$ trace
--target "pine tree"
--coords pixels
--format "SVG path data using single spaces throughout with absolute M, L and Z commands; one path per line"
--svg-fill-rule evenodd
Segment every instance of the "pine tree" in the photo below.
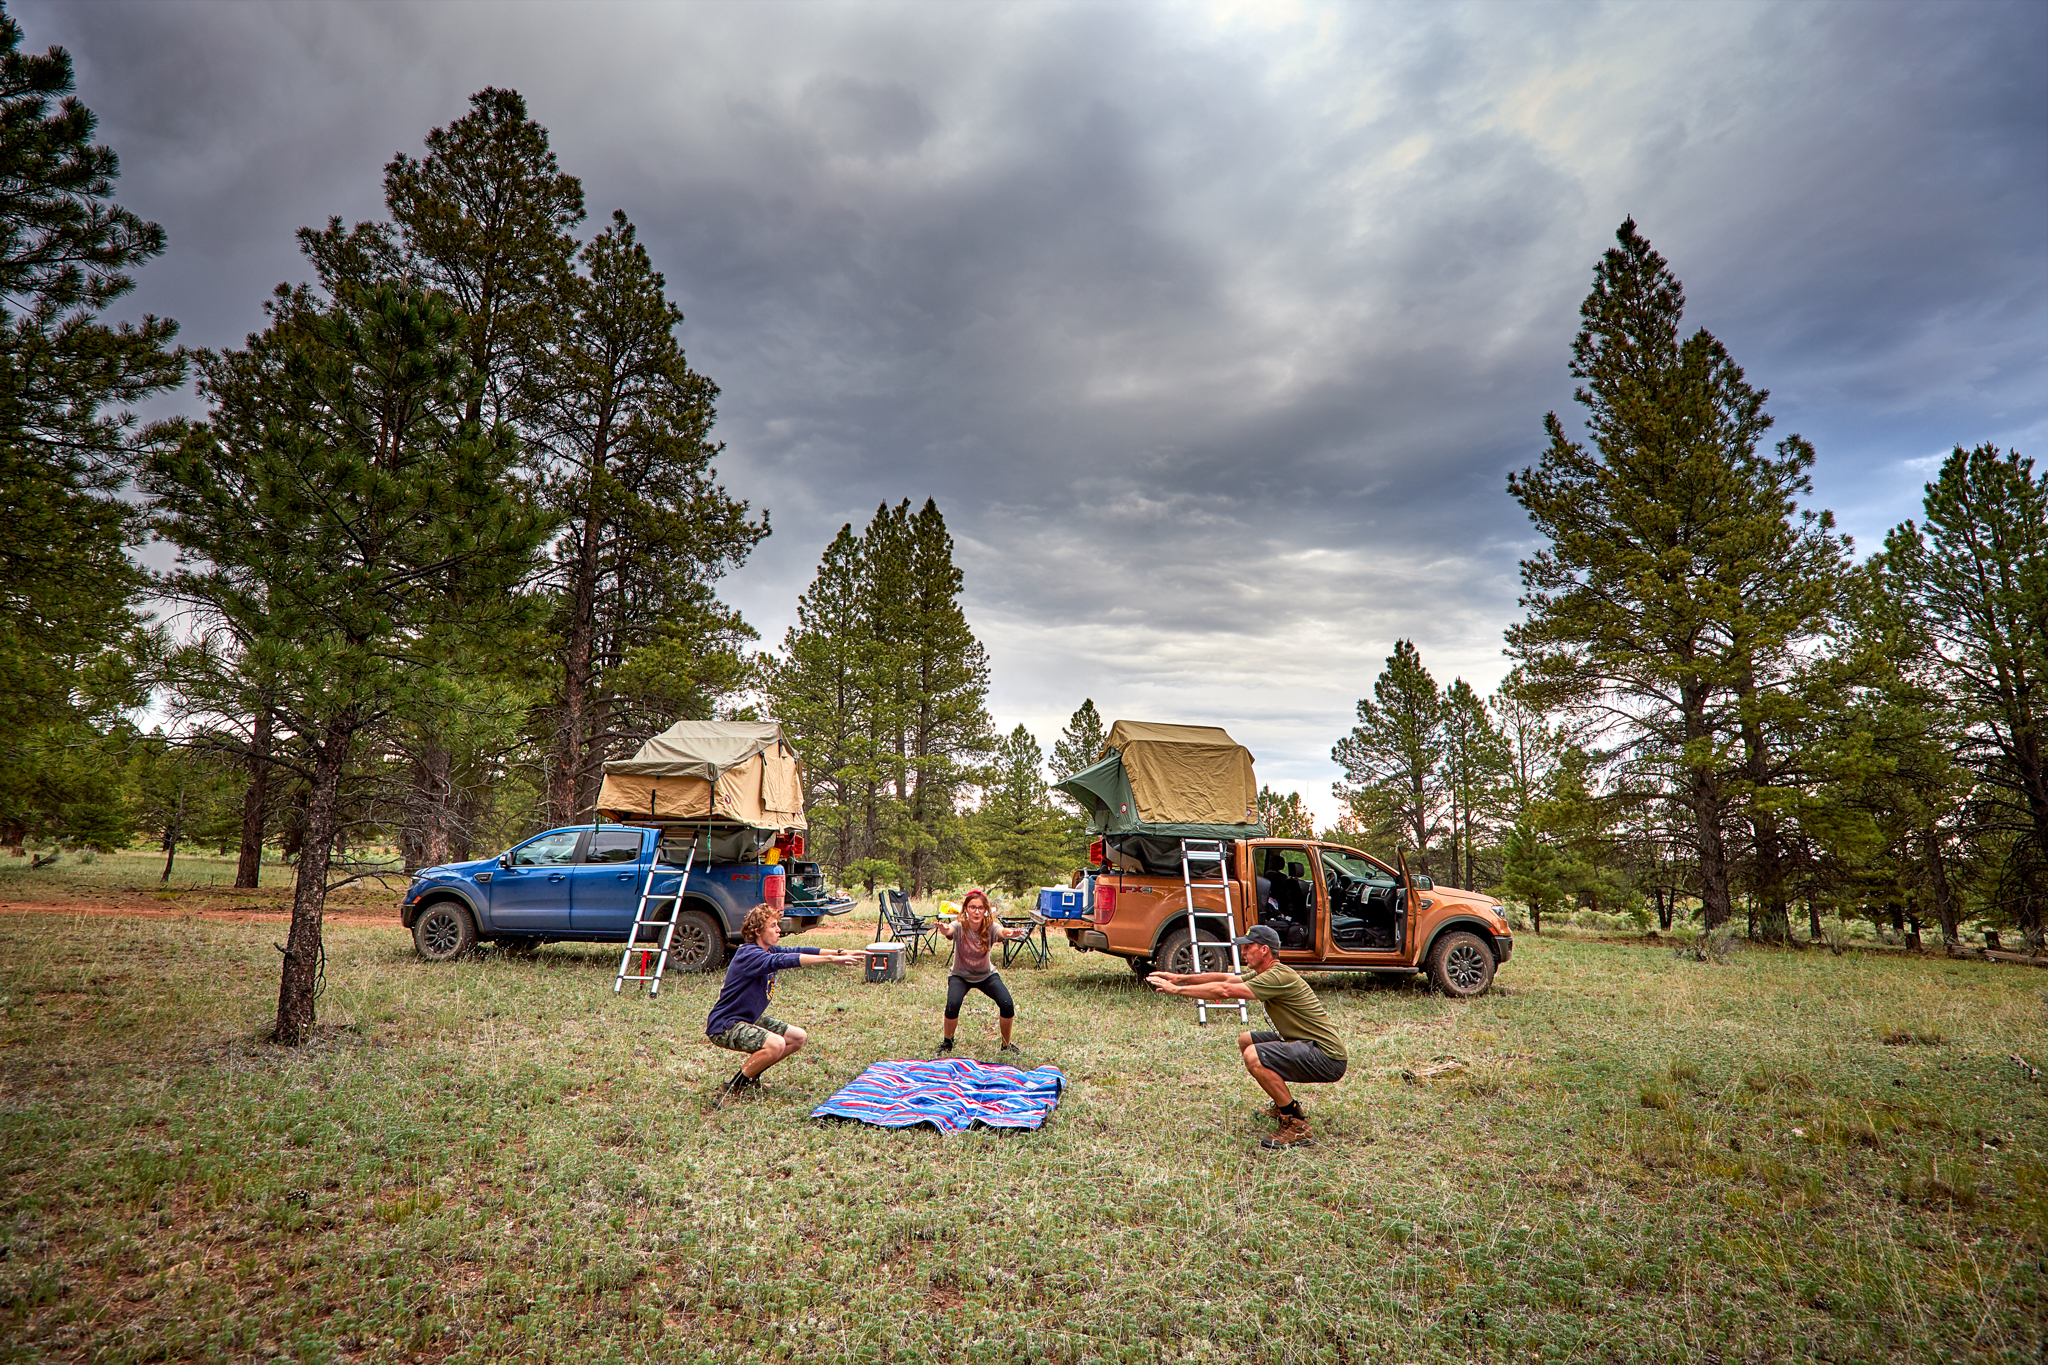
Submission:
M 1551 544 L 1521 565 L 1528 620 L 1509 628 L 1508 650 L 1522 665 L 1526 691 L 1543 709 L 1562 708 L 1615 735 L 1636 762 L 1659 768 L 1688 814 L 1707 928 L 1719 927 L 1732 913 L 1733 839 L 1748 825 L 1755 892 L 1775 921 L 1784 921 L 1789 869 L 1777 795 L 1806 780 L 1803 752 L 1779 742 L 1786 718 L 1804 714 L 1802 654 L 1822 632 L 1844 568 L 1845 549 L 1827 513 L 1800 512 L 1797 500 L 1810 492 L 1811 446 L 1794 435 L 1761 455 L 1767 393 L 1751 388 L 1719 342 L 1703 329 L 1680 340 L 1683 288 L 1630 220 L 1596 269 L 1571 364 L 1593 449 L 1571 440 L 1554 412 L 1544 419 L 1550 444 L 1537 466 L 1510 477 L 1509 489 Z
M 329 293 L 346 286 L 364 290 L 386 281 L 402 281 L 438 290 L 455 305 L 465 322 L 462 343 L 475 381 L 463 415 L 474 423 L 503 417 L 540 328 L 555 316 L 577 247 L 571 231 L 584 215 L 581 182 L 560 171 L 545 129 L 529 117 L 523 98 L 512 90 L 487 89 L 471 96 L 468 114 L 427 134 L 423 159 L 399 154 L 384 168 L 388 222 L 301 230 L 300 241 Z M 493 709 L 504 703 L 503 683 L 517 682 L 545 692 L 528 650 L 514 650 L 504 656 L 501 684 L 482 695 L 458 695 L 401 728 L 394 740 L 413 776 L 400 842 L 410 868 L 446 860 L 467 834 L 455 813 L 477 799 L 477 784 L 497 768 L 500 755 Z M 455 743 L 458 730 L 486 746 L 481 751 Z M 457 577 L 452 591 L 468 591 Z
M 264 696 L 293 742 L 281 760 L 305 785 L 305 805 L 274 1037 L 288 1046 L 303 1041 L 312 1022 L 323 954 L 321 924 L 334 853 L 351 817 L 350 785 L 380 734 L 482 658 L 492 658 L 501 638 L 531 625 L 530 602 L 513 591 L 527 576 L 547 524 L 512 492 L 507 475 L 519 452 L 510 432 L 465 420 L 475 378 L 461 349 L 465 324 L 438 293 L 388 281 L 363 290 L 344 284 L 325 307 L 306 288 L 281 292 L 271 305 L 272 326 L 243 351 L 202 358 L 202 394 L 212 407 L 207 422 L 167 428 L 145 467 L 157 531 L 182 551 L 183 566 L 162 583 L 164 593 L 191 606 L 202 633 L 175 661 L 186 713 L 237 719 L 251 693 Z
M 1474 862 L 1475 840 L 1483 822 L 1491 817 L 1514 760 L 1506 740 L 1494 726 L 1486 702 L 1462 679 L 1456 679 L 1444 695 L 1442 715 L 1444 789 L 1448 806 L 1452 884 L 1475 889 L 1479 881 Z
M 1885 588 L 1909 611 L 1935 684 L 1964 726 L 1960 755 L 1981 780 L 1976 805 L 1982 829 L 2004 833 L 2005 873 L 2020 928 L 2037 952 L 2043 945 L 2042 897 L 2048 896 L 2048 637 L 2048 478 L 2036 474 L 2031 460 L 1986 443 L 1968 451 L 1956 447 L 1924 494 L 1924 525 L 1909 521 L 1890 532 L 1878 564 Z
M 981 862 L 988 882 L 1015 895 L 1061 876 L 1070 852 L 1061 816 L 1051 803 L 1043 770 L 1043 751 L 1028 729 L 1020 724 L 996 744 L 989 783 L 984 787 L 982 801 L 971 822 Z
M 173 346 L 176 324 L 158 318 L 108 326 L 98 316 L 133 288 L 132 271 L 164 251 L 164 231 L 110 201 L 120 164 L 112 149 L 92 143 L 96 118 L 75 96 L 71 57 L 60 47 L 41 55 L 21 52 L 22 29 L 0 11 L 0 521 L 7 528 L 0 538 L 0 841 L 18 848 L 30 834 L 101 844 L 123 837 L 118 755 L 107 741 L 124 711 L 144 701 L 138 670 L 148 649 L 134 605 L 145 579 L 126 552 L 143 538 L 140 510 L 119 497 L 133 462 L 131 405 L 183 382 L 184 359 Z
M 964 579 L 953 561 L 953 542 L 935 501 L 929 499 L 910 521 L 911 625 L 909 660 L 912 689 L 904 707 L 908 720 L 909 813 L 918 841 L 911 862 L 914 895 L 941 881 L 941 867 L 961 852 L 953 820 L 961 790 L 976 781 L 978 763 L 996 747 L 985 703 L 989 679 L 986 652 L 969 625 L 959 601 Z
M 1100 760 L 1107 745 L 1107 729 L 1091 698 L 1085 700 L 1073 713 L 1051 753 L 1050 765 L 1055 781 L 1063 781 Z
M 745 676 L 738 646 L 754 633 L 712 595 L 711 583 L 744 560 L 769 527 L 718 485 L 712 462 L 721 448 L 710 439 L 717 387 L 690 368 L 673 333 L 683 320 L 623 212 L 581 252 L 582 271 L 564 278 L 518 379 L 512 408 L 522 429 L 550 461 L 543 494 L 564 528 L 557 548 L 559 675 L 548 791 L 549 818 L 556 823 L 581 818 L 594 802 L 604 760 L 679 718 L 707 718 L 714 701 L 736 689 Z
M 1347 803 L 1356 795 L 1369 792 L 1388 810 L 1416 851 L 1417 871 L 1427 874 L 1429 845 L 1443 830 L 1444 789 L 1442 777 L 1443 729 L 1443 697 L 1411 640 L 1398 641 L 1374 687 L 1374 696 L 1357 702 L 1357 725 L 1334 747 L 1331 758 L 1345 770 L 1346 778 L 1335 790 Z
M 1313 839 L 1316 834 L 1313 816 L 1307 809 L 1300 792 L 1279 793 L 1261 785 L 1257 798 L 1260 823 L 1264 824 L 1272 836 L 1280 838 Z

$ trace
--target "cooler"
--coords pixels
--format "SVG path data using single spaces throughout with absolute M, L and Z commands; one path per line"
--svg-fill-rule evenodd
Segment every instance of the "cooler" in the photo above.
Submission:
M 903 980 L 905 974 L 905 944 L 898 942 L 877 942 L 866 946 L 864 963 L 864 982 L 875 983 Z
M 1036 908 L 1043 917 L 1053 920 L 1073 920 L 1086 919 L 1091 911 L 1092 878 L 1086 878 L 1080 887 L 1040 889 Z

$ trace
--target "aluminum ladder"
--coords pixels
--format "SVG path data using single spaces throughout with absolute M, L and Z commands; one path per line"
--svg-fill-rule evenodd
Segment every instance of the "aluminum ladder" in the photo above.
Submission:
M 676 924 L 680 917 L 682 900 L 699 846 L 698 837 L 693 837 L 685 864 L 680 873 L 658 871 L 662 851 L 658 839 L 644 879 L 633 922 L 621 959 L 614 990 L 617 995 L 627 981 L 646 983 L 649 998 L 658 994 L 668 959 Z M 664 878 L 675 876 L 677 880 L 673 890 L 655 891 L 657 876 Z M 671 902 L 666 920 L 651 918 L 650 907 Z M 643 929 L 658 930 L 658 950 L 647 946 L 642 936 Z M 636 953 L 640 959 L 638 972 L 631 971 Z M 652 973 L 646 971 L 649 956 L 654 958 Z
M 1205 949 L 1226 948 L 1230 959 L 1230 971 L 1242 975 L 1243 965 L 1235 939 L 1236 924 L 1232 902 L 1232 887 L 1228 872 L 1225 840 L 1183 838 L 1180 842 L 1184 892 L 1184 904 L 1192 967 L 1195 972 L 1202 972 Z M 1195 891 L 1220 888 L 1223 895 L 1227 937 L 1224 945 L 1205 944 L 1200 937 L 1196 919 Z M 1219 1001 L 1197 1000 L 1197 1024 L 1208 1024 L 1210 1010 L 1235 1011 L 1239 1022 L 1249 1024 L 1250 1018 L 1246 1002 L 1241 1000 Z M 1214 869 L 1214 880 L 1196 880 L 1196 865 Z

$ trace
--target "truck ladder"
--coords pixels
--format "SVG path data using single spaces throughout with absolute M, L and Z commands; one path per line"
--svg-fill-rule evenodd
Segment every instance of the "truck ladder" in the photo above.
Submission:
M 1205 947 L 1227 947 L 1231 971 L 1242 974 L 1243 964 L 1235 941 L 1236 927 L 1224 841 L 1183 838 L 1180 842 L 1186 917 L 1193 972 L 1202 972 Z M 1227 941 L 1222 945 L 1204 945 L 1200 938 L 1196 918 L 1195 891 L 1219 888 L 1223 894 Z M 1240 1023 L 1250 1023 L 1247 1007 L 1243 1000 L 1217 1001 L 1197 1000 L 1197 1025 L 1207 1025 L 1209 1010 L 1227 1011 L 1234 1009 Z M 1196 867 L 1214 870 L 1214 880 L 1197 880 Z
M 683 897 L 698 849 L 698 839 L 694 836 L 681 874 L 656 872 L 662 855 L 658 836 L 635 912 L 635 918 L 623 951 L 614 990 L 616 995 L 627 981 L 646 983 L 649 998 L 658 995 Z M 679 877 L 673 891 L 655 892 L 656 875 Z M 651 908 L 665 901 L 671 902 L 666 920 L 650 918 Z M 657 930 L 658 950 L 647 946 L 642 934 L 643 929 Z M 632 970 L 636 953 L 640 959 L 637 972 Z M 654 958 L 652 973 L 647 970 L 649 956 Z

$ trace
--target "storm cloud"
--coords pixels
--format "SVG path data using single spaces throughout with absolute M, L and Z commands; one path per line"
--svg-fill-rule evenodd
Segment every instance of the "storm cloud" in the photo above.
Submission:
M 1263 779 L 1331 811 L 1329 750 L 1397 637 L 1412 636 L 1437 677 L 1494 685 L 1530 532 L 1503 481 L 1539 453 L 1542 414 L 1571 407 L 1567 352 L 1594 261 L 1631 214 L 1687 284 L 1690 323 L 1713 329 L 1772 400 L 1779 427 L 1818 444 L 1817 494 L 1866 545 L 1914 509 L 1932 458 L 1986 439 L 2038 455 L 2048 423 L 2048 6 L 2018 5 L 705 5 L 32 3 L 12 5 L 33 46 L 63 43 L 124 167 L 120 201 L 168 228 L 171 252 L 144 271 L 131 307 L 178 318 L 191 345 L 238 344 L 273 284 L 306 277 L 291 231 L 330 217 L 381 217 L 380 168 L 488 85 L 519 88 L 600 220 L 616 206 L 632 216 L 685 312 L 691 361 L 722 386 L 723 479 L 773 516 L 774 534 L 724 589 L 774 644 L 832 532 L 887 499 L 937 497 L 958 540 L 969 615 L 994 659 L 993 712 L 1049 739 L 1084 696 L 1108 715 L 1224 723 L 1256 752 Z

